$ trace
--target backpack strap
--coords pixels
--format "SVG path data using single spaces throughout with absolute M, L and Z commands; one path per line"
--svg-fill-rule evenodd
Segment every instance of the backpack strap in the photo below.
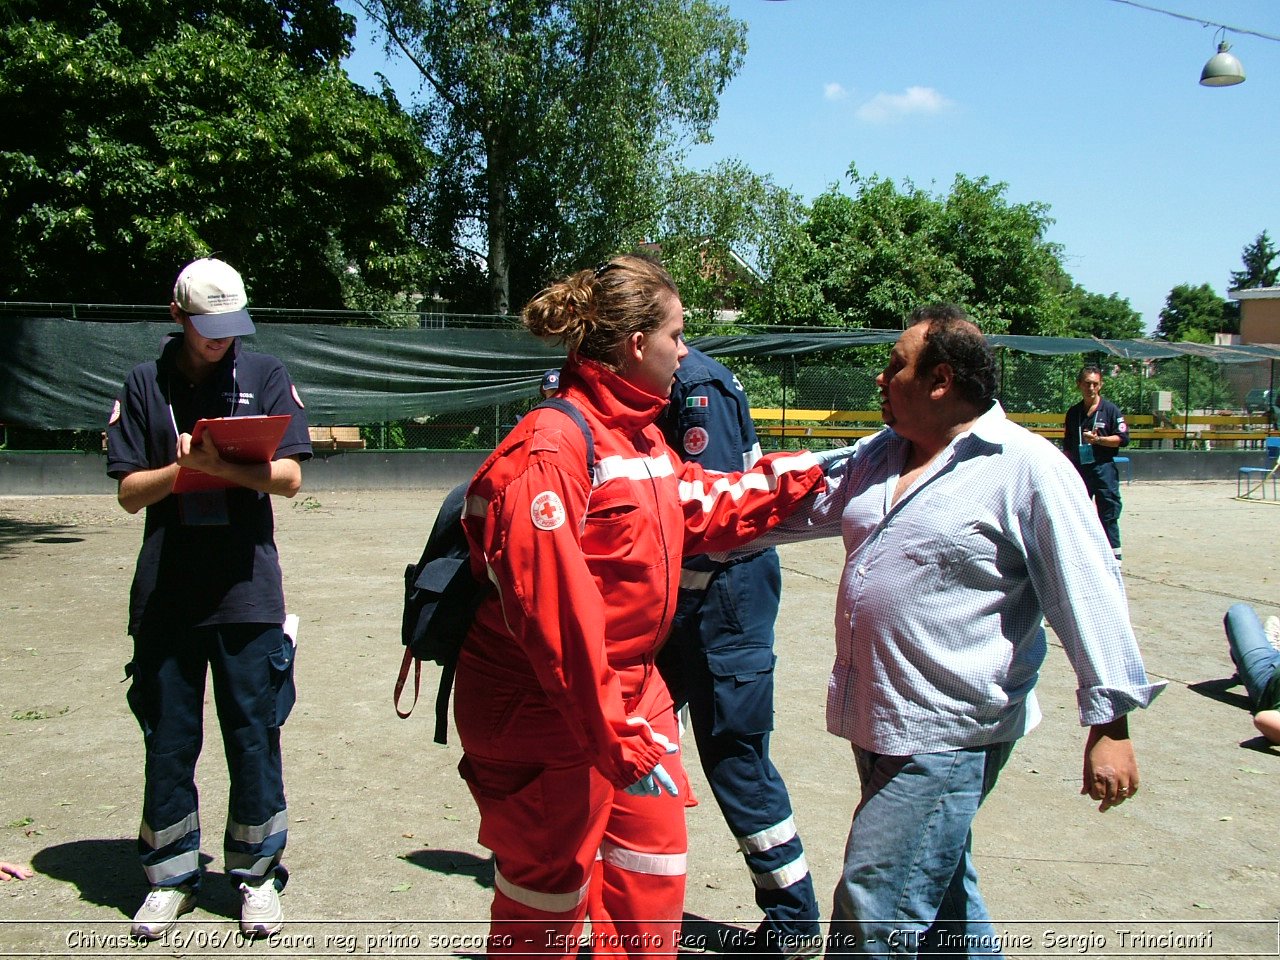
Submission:
M 556 396 L 545 399 L 530 410 L 550 407 L 556 409 L 574 421 L 582 433 L 586 443 L 587 451 L 587 468 L 589 480 L 594 481 L 596 458 L 593 438 L 590 428 L 578 407 L 566 399 Z
M 406 647 L 395 688 L 394 702 L 397 714 L 403 719 L 409 716 L 418 700 L 421 669 L 421 661 L 413 657 L 412 648 Z M 452 687 L 456 670 L 456 658 L 445 661 L 442 666 L 435 707 L 435 724 L 433 741 L 442 745 L 447 743 L 448 713 Z M 596 459 L 594 443 L 590 428 L 580 410 L 571 402 L 559 397 L 551 397 L 542 401 L 532 409 L 547 407 L 559 410 L 575 423 L 583 435 L 587 449 L 586 465 L 589 481 L 594 481 Z M 400 697 L 406 683 L 411 662 L 414 672 L 414 699 L 407 711 L 402 711 L 399 704 Z
M 418 701 L 421 671 L 421 661 L 414 657 L 412 648 L 406 645 L 394 690 L 393 702 L 397 715 L 402 719 L 407 719 L 411 714 Z M 407 710 L 403 710 L 400 705 L 400 699 L 407 680 L 408 674 L 411 664 L 414 670 L 413 699 Z
M 444 746 L 447 742 L 448 714 L 448 709 L 457 662 L 455 658 L 447 661 L 442 666 L 435 707 L 435 725 L 433 741 Z

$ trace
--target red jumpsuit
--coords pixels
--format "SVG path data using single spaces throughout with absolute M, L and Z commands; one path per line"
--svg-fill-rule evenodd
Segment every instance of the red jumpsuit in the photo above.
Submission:
M 682 461 L 670 451 L 654 421 L 666 401 L 643 392 L 596 363 L 571 360 L 562 373 L 561 395 L 579 407 L 591 428 L 597 457 L 594 485 L 587 475 L 585 439 L 562 412 L 542 408 L 525 417 L 479 470 L 469 489 L 464 519 L 474 572 L 497 585 L 482 605 L 462 650 L 456 675 L 455 722 L 465 753 L 459 767 L 480 809 L 479 841 L 495 853 L 496 872 L 489 953 L 532 952 L 555 956 L 576 955 L 585 917 L 590 915 L 594 956 L 676 953 L 682 915 L 687 851 L 683 796 L 634 796 L 623 791 L 661 763 L 685 793 L 688 785 L 677 754 L 667 756 L 654 731 L 678 742 L 671 700 L 653 660 L 672 623 L 683 553 L 726 550 L 740 545 L 772 526 L 821 481 L 822 472 L 810 454 L 777 454 L 764 458 L 748 473 L 722 475 Z

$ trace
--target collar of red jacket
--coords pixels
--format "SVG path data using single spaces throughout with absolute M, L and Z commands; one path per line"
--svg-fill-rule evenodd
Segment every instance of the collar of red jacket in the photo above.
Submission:
M 667 403 L 667 398 L 653 396 L 638 388 L 598 362 L 593 360 L 571 357 L 561 371 L 561 391 L 569 394 L 571 399 L 575 393 L 580 394 L 608 428 L 633 433 L 653 423 Z

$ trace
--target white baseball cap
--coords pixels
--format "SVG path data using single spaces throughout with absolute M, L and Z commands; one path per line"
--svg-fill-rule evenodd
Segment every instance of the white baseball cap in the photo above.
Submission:
M 173 298 L 179 309 L 189 316 L 196 330 L 203 338 L 216 339 L 255 334 L 255 327 L 247 310 L 247 299 L 242 278 L 236 270 L 221 260 L 204 258 L 193 261 L 183 268 L 175 283 Z

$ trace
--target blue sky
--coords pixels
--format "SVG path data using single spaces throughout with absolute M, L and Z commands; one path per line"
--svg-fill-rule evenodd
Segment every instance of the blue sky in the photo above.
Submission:
M 690 148 L 686 163 L 702 169 L 731 156 L 809 200 L 843 179 L 848 166 L 945 195 L 957 173 L 1006 183 L 1010 202 L 1045 202 L 1054 221 L 1048 238 L 1063 246 L 1067 270 L 1087 290 L 1126 297 L 1153 330 L 1169 290 L 1178 283 L 1208 283 L 1223 296 L 1242 249 L 1264 229 L 1280 244 L 1280 123 L 1280 42 L 1228 31 L 1226 38 L 1248 75 L 1245 83 L 1220 89 L 1199 86 L 1199 70 L 1216 49 L 1216 30 L 1113 0 L 726 0 L 732 15 L 749 23 L 747 62 L 723 95 L 712 144 Z M 1280 2 L 1268 0 L 1141 0 L 1143 4 L 1280 37 Z M 417 94 L 416 73 L 384 57 L 368 25 L 360 23 L 348 70 L 355 81 L 372 86 L 374 70 L 386 73 L 406 103 Z

